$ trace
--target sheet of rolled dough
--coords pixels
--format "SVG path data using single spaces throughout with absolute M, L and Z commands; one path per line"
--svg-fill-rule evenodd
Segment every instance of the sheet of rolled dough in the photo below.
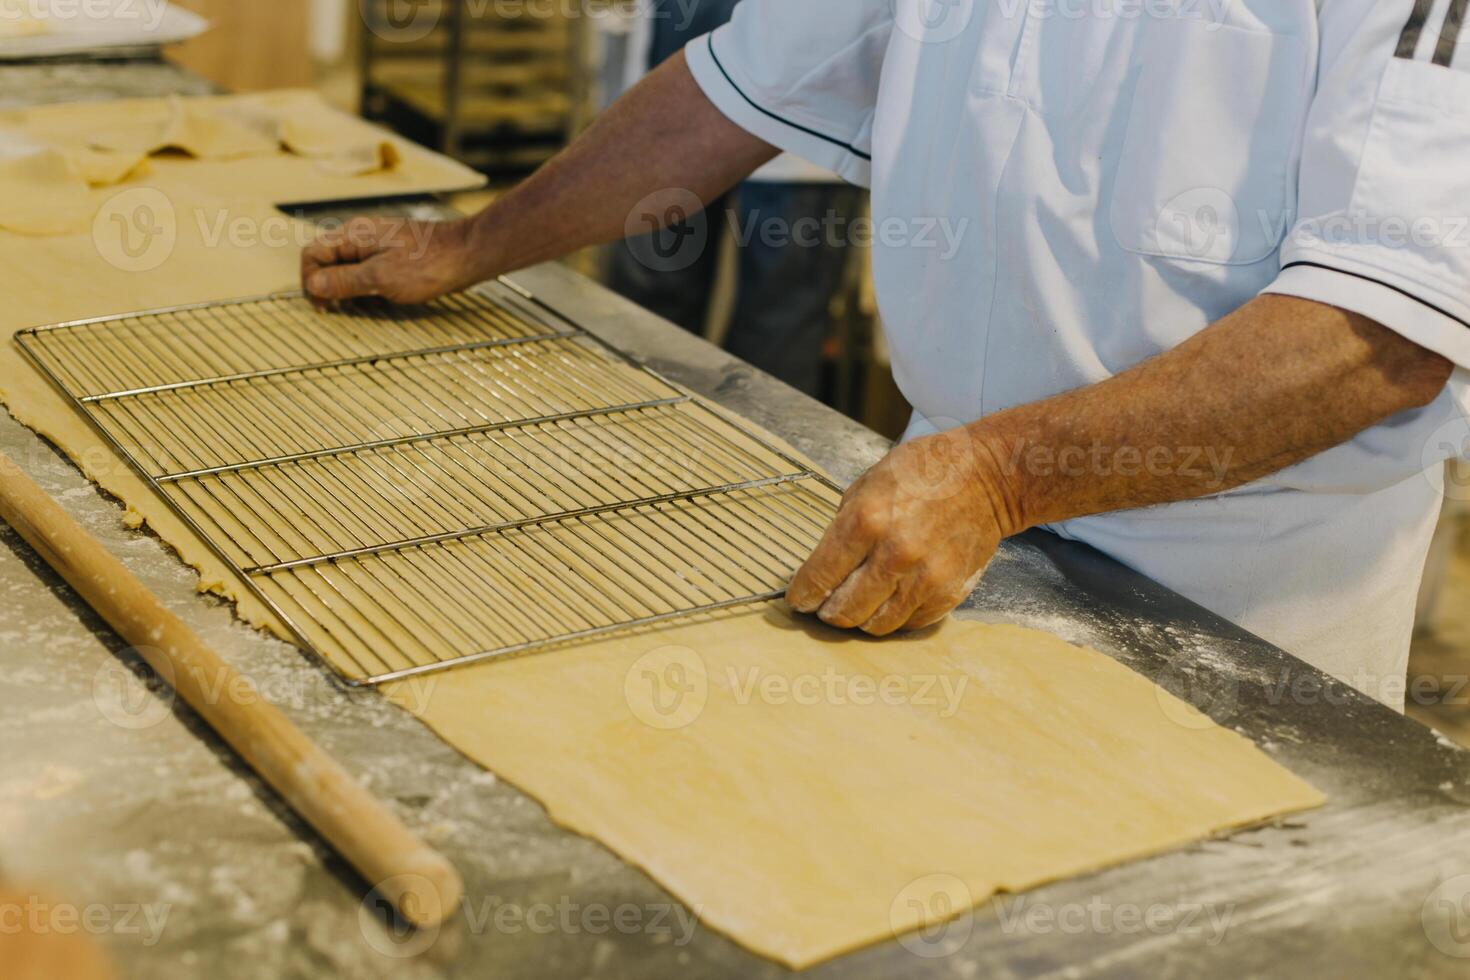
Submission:
M 957 621 L 923 637 L 873 642 L 796 623 L 772 607 L 399 683 L 385 692 L 459 749 L 546 803 L 553 818 L 610 846 L 680 896 L 711 925 L 756 951 L 798 967 L 901 932 L 945 906 L 955 911 L 990 895 L 1169 848 L 1214 832 L 1319 804 L 1322 797 L 1239 736 L 1221 729 L 1109 658 L 1040 633 Z M 3 331 L 86 316 L 279 291 L 294 286 L 298 254 L 294 239 L 213 238 L 209 223 L 191 219 L 221 207 L 259 224 L 279 217 L 263 200 L 222 199 L 174 182 L 161 167 L 128 193 L 166 192 L 177 219 L 159 254 L 122 252 L 97 233 L 33 239 L 0 231 L 0 265 L 8 272 Z M 147 523 L 254 625 L 282 628 L 9 343 L 0 345 L 0 393 L 15 416 L 55 442 L 94 480 L 127 503 L 133 524 Z M 879 695 L 886 678 L 904 694 L 897 702 Z M 833 682 L 839 694 L 808 696 Z
M 178 141 L 208 157 L 162 154 L 152 159 L 155 181 L 212 198 L 282 204 L 465 190 L 484 186 L 485 177 L 470 168 L 369 123 L 329 107 L 315 91 L 281 90 L 239 95 L 182 99 L 141 99 L 50 105 L 0 112 L 0 127 L 22 131 L 37 140 L 70 151 L 92 148 L 98 143 L 126 148 L 130 152 L 151 151 Z M 288 122 L 288 138 L 302 153 L 281 147 L 279 126 Z M 303 129 L 329 135 L 331 142 L 306 134 Z M 187 119 L 180 123 L 180 106 L 187 110 Z
M 1323 797 L 1251 744 L 1106 656 L 1034 630 L 955 620 L 925 635 L 876 641 L 834 631 L 770 608 L 388 686 L 384 691 L 467 755 L 540 800 L 558 823 L 596 838 L 663 884 L 711 926 L 759 953 L 798 968 L 966 910 L 997 892 L 1012 892 L 1195 841 L 1219 831 L 1321 804 Z

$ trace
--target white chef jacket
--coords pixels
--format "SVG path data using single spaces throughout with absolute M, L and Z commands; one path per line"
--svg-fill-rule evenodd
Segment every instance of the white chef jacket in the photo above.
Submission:
M 1093 545 L 1389 704 L 1401 704 L 1415 593 L 1444 492 L 1433 476 L 1470 443 L 1470 51 L 1459 51 L 1465 0 L 745 0 L 728 25 L 687 46 L 689 66 L 705 93 L 730 119 L 765 140 L 873 188 L 876 290 L 899 385 L 916 409 L 912 437 L 1105 379 L 1166 350 L 1267 291 L 1303 297 L 1359 312 L 1456 362 L 1454 380 L 1433 405 L 1401 415 L 1322 455 L 1251 486 L 1213 498 L 1066 522 L 1053 530 Z

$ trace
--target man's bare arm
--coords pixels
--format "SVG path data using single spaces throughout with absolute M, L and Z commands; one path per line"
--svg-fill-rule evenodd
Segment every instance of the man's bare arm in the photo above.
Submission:
M 774 148 L 729 121 L 700 90 L 680 53 L 663 64 L 606 111 L 578 139 L 510 193 L 466 221 L 441 223 L 359 218 L 310 245 L 302 255 L 302 286 L 317 300 L 338 300 L 378 294 L 400 302 L 421 301 L 585 247 L 621 239 L 626 235 L 629 216 L 648 196 L 680 189 L 710 202 L 776 155 Z M 667 211 L 656 199 L 649 211 L 663 219 Z
M 791 606 L 842 627 L 859 627 L 876 634 L 931 625 L 963 601 L 1000 540 L 1034 526 L 1100 513 L 1178 501 L 1223 492 L 1308 459 L 1403 411 L 1428 404 L 1443 390 L 1453 364 L 1372 321 L 1330 306 L 1268 294 L 1177 347 L 1105 382 L 992 415 L 963 428 L 901 446 L 850 489 L 832 529 L 789 587 Z

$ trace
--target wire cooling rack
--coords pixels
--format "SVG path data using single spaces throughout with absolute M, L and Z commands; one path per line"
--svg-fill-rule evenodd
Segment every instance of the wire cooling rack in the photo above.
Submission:
M 332 314 L 317 313 L 299 293 L 82 320 L 23 331 L 16 338 L 30 358 L 307 648 L 353 685 L 373 684 L 776 598 L 835 513 L 841 492 L 829 479 L 559 314 L 514 283 L 503 279 L 425 306 L 354 304 Z

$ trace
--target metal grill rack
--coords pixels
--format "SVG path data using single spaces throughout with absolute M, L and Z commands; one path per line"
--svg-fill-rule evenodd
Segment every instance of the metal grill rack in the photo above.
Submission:
M 830 480 L 565 318 L 507 279 L 432 304 L 409 308 L 361 304 L 323 315 L 297 293 L 77 321 L 23 331 L 16 338 L 31 359 L 308 648 L 352 684 L 373 684 L 775 598 L 834 516 L 841 492 Z

